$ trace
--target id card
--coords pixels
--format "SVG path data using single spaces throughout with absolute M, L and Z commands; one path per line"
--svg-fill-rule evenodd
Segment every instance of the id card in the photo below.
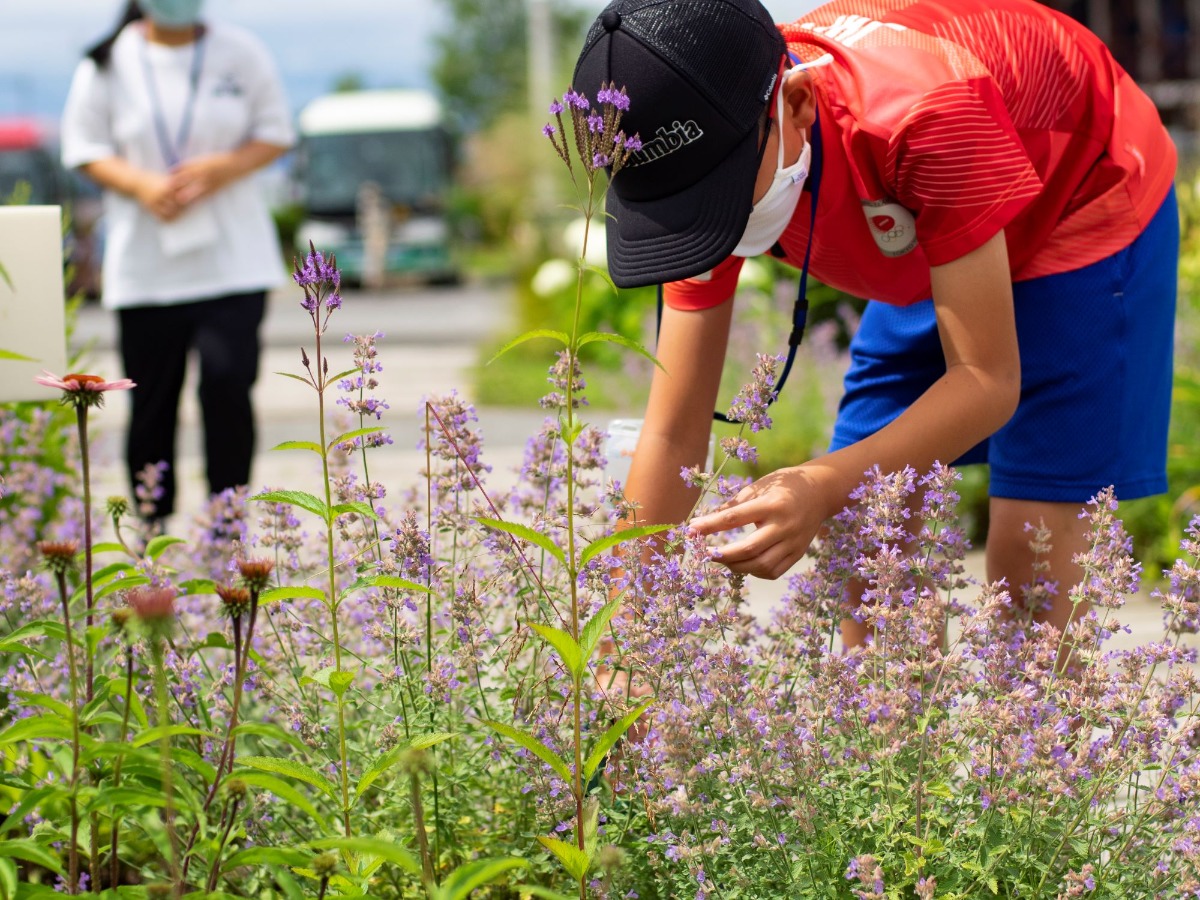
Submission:
M 215 243 L 220 235 L 216 216 L 210 203 L 203 203 L 192 207 L 173 220 L 159 223 L 160 246 L 166 257 L 177 257 L 207 247 Z

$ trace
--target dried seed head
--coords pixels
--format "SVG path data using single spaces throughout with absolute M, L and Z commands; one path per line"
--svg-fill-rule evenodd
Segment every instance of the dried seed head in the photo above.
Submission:
M 338 858 L 336 853 L 332 852 L 325 852 L 313 858 L 311 866 L 314 873 L 321 878 L 327 878 L 335 871 L 338 864 Z
M 232 619 L 237 619 L 250 609 L 251 597 L 249 589 L 245 587 L 225 584 L 219 584 L 214 588 L 222 603 L 224 613 Z
M 246 587 L 256 593 L 261 591 L 269 585 L 271 573 L 274 567 L 274 562 L 268 558 L 242 559 L 238 564 L 239 573 Z
M 75 569 L 75 558 L 79 548 L 78 541 L 40 541 L 37 546 L 48 569 L 57 575 L 62 575 Z

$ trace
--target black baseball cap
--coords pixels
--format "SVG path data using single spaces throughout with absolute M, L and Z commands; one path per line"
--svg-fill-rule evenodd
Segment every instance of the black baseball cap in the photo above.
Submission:
M 748 223 L 759 159 L 759 121 L 776 84 L 786 44 L 766 9 L 756 0 L 612 0 L 591 26 L 575 69 L 573 89 L 593 98 L 602 86 L 624 87 L 631 102 L 620 127 L 629 135 L 638 134 L 643 144 L 613 177 L 606 199 L 608 264 L 613 283 L 625 288 L 689 278 L 710 270 L 734 250 Z

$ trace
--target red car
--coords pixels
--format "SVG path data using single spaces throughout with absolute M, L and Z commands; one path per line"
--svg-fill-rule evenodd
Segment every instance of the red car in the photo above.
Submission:
M 18 202 L 33 205 L 59 205 L 63 207 L 66 225 L 64 236 L 64 261 L 68 292 L 94 298 L 99 296 L 102 247 L 101 203 L 99 191 L 83 177 L 64 170 L 59 161 L 57 144 L 51 129 L 30 118 L 0 118 L 0 203 Z

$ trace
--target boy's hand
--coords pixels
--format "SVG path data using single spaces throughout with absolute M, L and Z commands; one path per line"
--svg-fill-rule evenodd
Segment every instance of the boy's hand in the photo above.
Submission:
M 706 536 L 739 527 L 756 526 L 753 532 L 712 551 L 712 557 L 735 572 L 776 580 L 804 555 L 827 515 L 824 497 L 808 469 L 801 466 L 777 470 L 746 487 L 730 502 L 715 512 L 694 518 L 688 524 L 688 534 Z

